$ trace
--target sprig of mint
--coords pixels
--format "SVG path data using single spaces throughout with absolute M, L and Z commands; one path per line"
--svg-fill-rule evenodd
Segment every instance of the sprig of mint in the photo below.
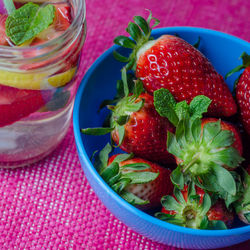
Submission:
M 40 6 L 31 2 L 29 2 L 20 8 L 13 11 L 8 17 L 5 24 L 6 30 L 7 35 L 15 45 L 20 45 L 29 40 L 33 38 L 48 27 L 53 21 L 55 16 L 55 7 L 50 4 L 40 8 Z
M 176 128 L 180 121 L 188 115 L 191 121 L 193 121 L 198 118 L 202 118 L 203 113 L 206 113 L 210 104 L 211 104 L 211 100 L 207 97 L 203 95 L 199 95 L 195 97 L 194 98 L 190 103 L 189 106 L 186 101 L 182 101 L 177 103 L 172 95 L 169 90 L 162 88 L 154 92 L 154 104 L 155 108 L 159 114 L 160 116 L 168 118 L 168 119 Z

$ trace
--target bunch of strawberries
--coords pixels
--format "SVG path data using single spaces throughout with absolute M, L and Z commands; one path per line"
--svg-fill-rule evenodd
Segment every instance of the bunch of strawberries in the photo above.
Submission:
M 130 22 L 126 30 L 132 37 L 120 36 L 115 38 L 114 43 L 133 50 L 128 58 L 115 51 L 113 56 L 126 64 L 122 70 L 122 80 L 117 80 L 117 94 L 113 100 L 107 100 L 103 102 L 111 112 L 108 125 L 100 128 L 92 128 L 82 129 L 83 133 L 93 135 L 103 135 L 111 132 L 111 144 L 107 144 L 95 158 L 94 164 L 102 177 L 118 194 L 130 203 L 144 210 L 161 208 L 161 212 L 157 212 L 155 216 L 160 219 L 174 224 L 197 229 L 225 229 L 233 223 L 235 212 L 244 223 L 250 224 L 250 163 L 242 157 L 247 158 L 247 152 L 243 155 L 242 132 L 248 143 L 250 132 L 250 57 L 244 52 L 242 56 L 243 65 L 228 73 L 228 77 L 235 71 L 245 69 L 243 73 L 238 79 L 236 89 L 236 102 L 222 76 L 219 75 L 205 56 L 193 46 L 179 37 L 171 35 L 163 35 L 155 41 L 151 36 L 151 30 L 160 22 L 150 14 L 147 20 L 139 16 L 133 18 L 134 22 Z M 108 156 L 112 151 L 113 147 L 118 147 L 127 153 Z M 237 124 L 229 123 L 228 119 L 236 120 Z M 239 120 L 244 124 L 238 129 Z M 241 119 L 237 119 L 237 108 Z M 244 146 L 245 151 L 249 150 Z M 150 25 L 151 21 L 155 24 Z

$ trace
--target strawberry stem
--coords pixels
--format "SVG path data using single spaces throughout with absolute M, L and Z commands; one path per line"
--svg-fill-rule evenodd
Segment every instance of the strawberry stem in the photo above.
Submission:
M 200 153 L 198 153 L 194 155 L 194 159 L 185 167 L 183 168 L 183 172 L 184 174 L 186 170 L 187 171 L 193 164 L 195 164 L 200 157 Z

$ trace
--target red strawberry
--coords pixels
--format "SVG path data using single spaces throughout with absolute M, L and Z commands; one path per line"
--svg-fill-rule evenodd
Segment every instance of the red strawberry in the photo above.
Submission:
M 54 23 L 56 28 L 56 30 L 63 31 L 67 30 L 71 24 L 72 19 L 71 16 L 71 6 L 70 8 L 69 4 L 63 3 L 57 3 L 59 4 L 54 4 L 56 11 Z
M 113 141 L 123 150 L 129 153 L 133 153 L 137 156 L 145 159 L 163 164 L 174 162 L 174 158 L 170 155 L 166 149 L 167 133 L 169 131 L 174 131 L 173 125 L 169 122 L 167 118 L 161 117 L 155 110 L 152 96 L 146 93 L 136 94 L 127 94 L 123 98 L 119 100 L 116 106 L 108 106 L 112 111 L 112 115 L 110 124 L 110 128 L 81 129 L 84 134 L 99 135 L 111 132 Z M 137 81 L 136 85 L 141 85 L 141 81 Z M 123 80 L 127 85 L 127 80 L 123 79 Z
M 124 124 L 125 134 L 122 143 L 120 144 L 120 148 L 125 151 L 129 153 L 133 152 L 136 156 L 142 157 L 146 159 L 164 164 L 166 163 L 173 162 L 170 154 L 166 151 L 167 132 L 168 130 L 173 132 L 174 131 L 173 127 L 167 119 L 160 116 L 156 111 L 153 104 L 153 97 L 146 93 L 142 93 L 136 100 L 136 103 L 143 101 L 144 103 L 142 108 L 137 111 L 131 112 L 131 113 L 125 125 Z M 118 146 L 119 143 L 119 133 L 117 128 L 112 133 L 112 137 L 114 141 Z M 113 110 L 113 115 L 116 116 L 116 110 Z M 120 108 L 119 103 L 116 106 Z
M 5 22 L 8 16 L 6 15 L 1 15 L 0 13 L 0 46 L 4 45 L 8 45 L 7 37 L 5 31 Z
M 233 214 L 227 210 L 225 205 L 222 200 L 217 200 L 215 204 L 211 206 L 211 200 L 208 194 L 205 193 L 201 188 L 197 187 L 194 188 L 194 185 L 190 186 L 185 185 L 183 191 L 174 190 L 174 196 L 166 196 L 162 198 L 162 203 L 163 207 L 161 213 L 157 213 L 156 215 L 158 218 L 174 224 L 197 229 L 210 229 L 215 228 L 220 229 L 224 229 L 226 228 L 225 224 L 230 225 L 234 218 Z
M 116 52 L 114 54 L 117 59 L 128 63 L 126 66 L 127 69 L 135 69 L 136 75 L 143 83 L 144 88 L 151 94 L 156 90 L 161 88 L 165 88 L 169 90 L 177 101 L 186 100 L 189 104 L 193 98 L 198 95 L 205 95 L 213 101 L 208 110 L 209 114 L 216 116 L 229 116 L 233 115 L 237 112 L 237 108 L 231 93 L 227 85 L 222 78 L 216 71 L 212 65 L 204 55 L 191 45 L 182 39 L 171 35 L 165 35 L 156 40 L 150 40 L 151 29 L 149 24 L 152 18 L 148 18 L 148 22 L 141 17 L 134 17 L 135 23 L 130 22 L 127 28 L 128 32 L 134 40 L 133 41 L 123 35 L 118 37 L 113 41 L 117 44 L 127 48 L 131 48 L 134 50 L 128 58 L 123 57 Z
M 242 119 L 243 125 L 247 133 L 250 135 L 250 55 L 244 52 L 241 56 L 243 63 L 243 64 L 237 67 L 228 73 L 226 77 L 230 76 L 234 73 L 244 69 L 243 73 L 241 74 L 236 82 L 236 97 L 240 110 L 240 114 Z
M 162 196 L 172 193 L 173 186 L 170 180 L 170 176 L 171 170 L 164 168 L 157 164 L 143 159 L 141 158 L 133 157 L 130 155 L 124 154 L 120 154 L 111 156 L 108 161 L 107 166 L 104 166 L 100 172 L 101 175 L 108 184 L 120 195 L 126 200 L 130 203 L 136 205 L 141 205 L 141 208 L 144 209 L 154 208 L 160 206 L 160 201 Z
M 43 92 L 34 90 L 30 90 L 18 89 L 2 85 L 0 85 L 0 127 L 6 126 L 11 124 L 27 116 L 36 111 L 40 108 L 45 105 L 47 97 L 46 92 Z
M 242 197 L 234 204 L 235 210 L 240 220 L 247 224 L 250 224 L 250 165 L 248 165 L 248 167 L 244 170 L 243 171 L 243 186 Z

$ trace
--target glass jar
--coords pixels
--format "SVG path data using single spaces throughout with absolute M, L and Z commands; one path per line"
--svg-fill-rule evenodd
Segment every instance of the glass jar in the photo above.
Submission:
M 16 47 L 0 46 L 0 168 L 11 168 L 28 165 L 37 161 L 44 157 L 53 151 L 63 139 L 70 125 L 74 100 L 79 83 L 83 75 L 83 71 L 80 65 L 80 54 L 85 38 L 86 33 L 85 14 L 85 4 L 84 0 L 68 0 L 71 7 L 72 22 L 68 29 L 59 36 L 47 42 L 36 46 Z M 52 3 L 54 1 L 41 1 Z M 58 0 L 53 0 L 58 4 Z

